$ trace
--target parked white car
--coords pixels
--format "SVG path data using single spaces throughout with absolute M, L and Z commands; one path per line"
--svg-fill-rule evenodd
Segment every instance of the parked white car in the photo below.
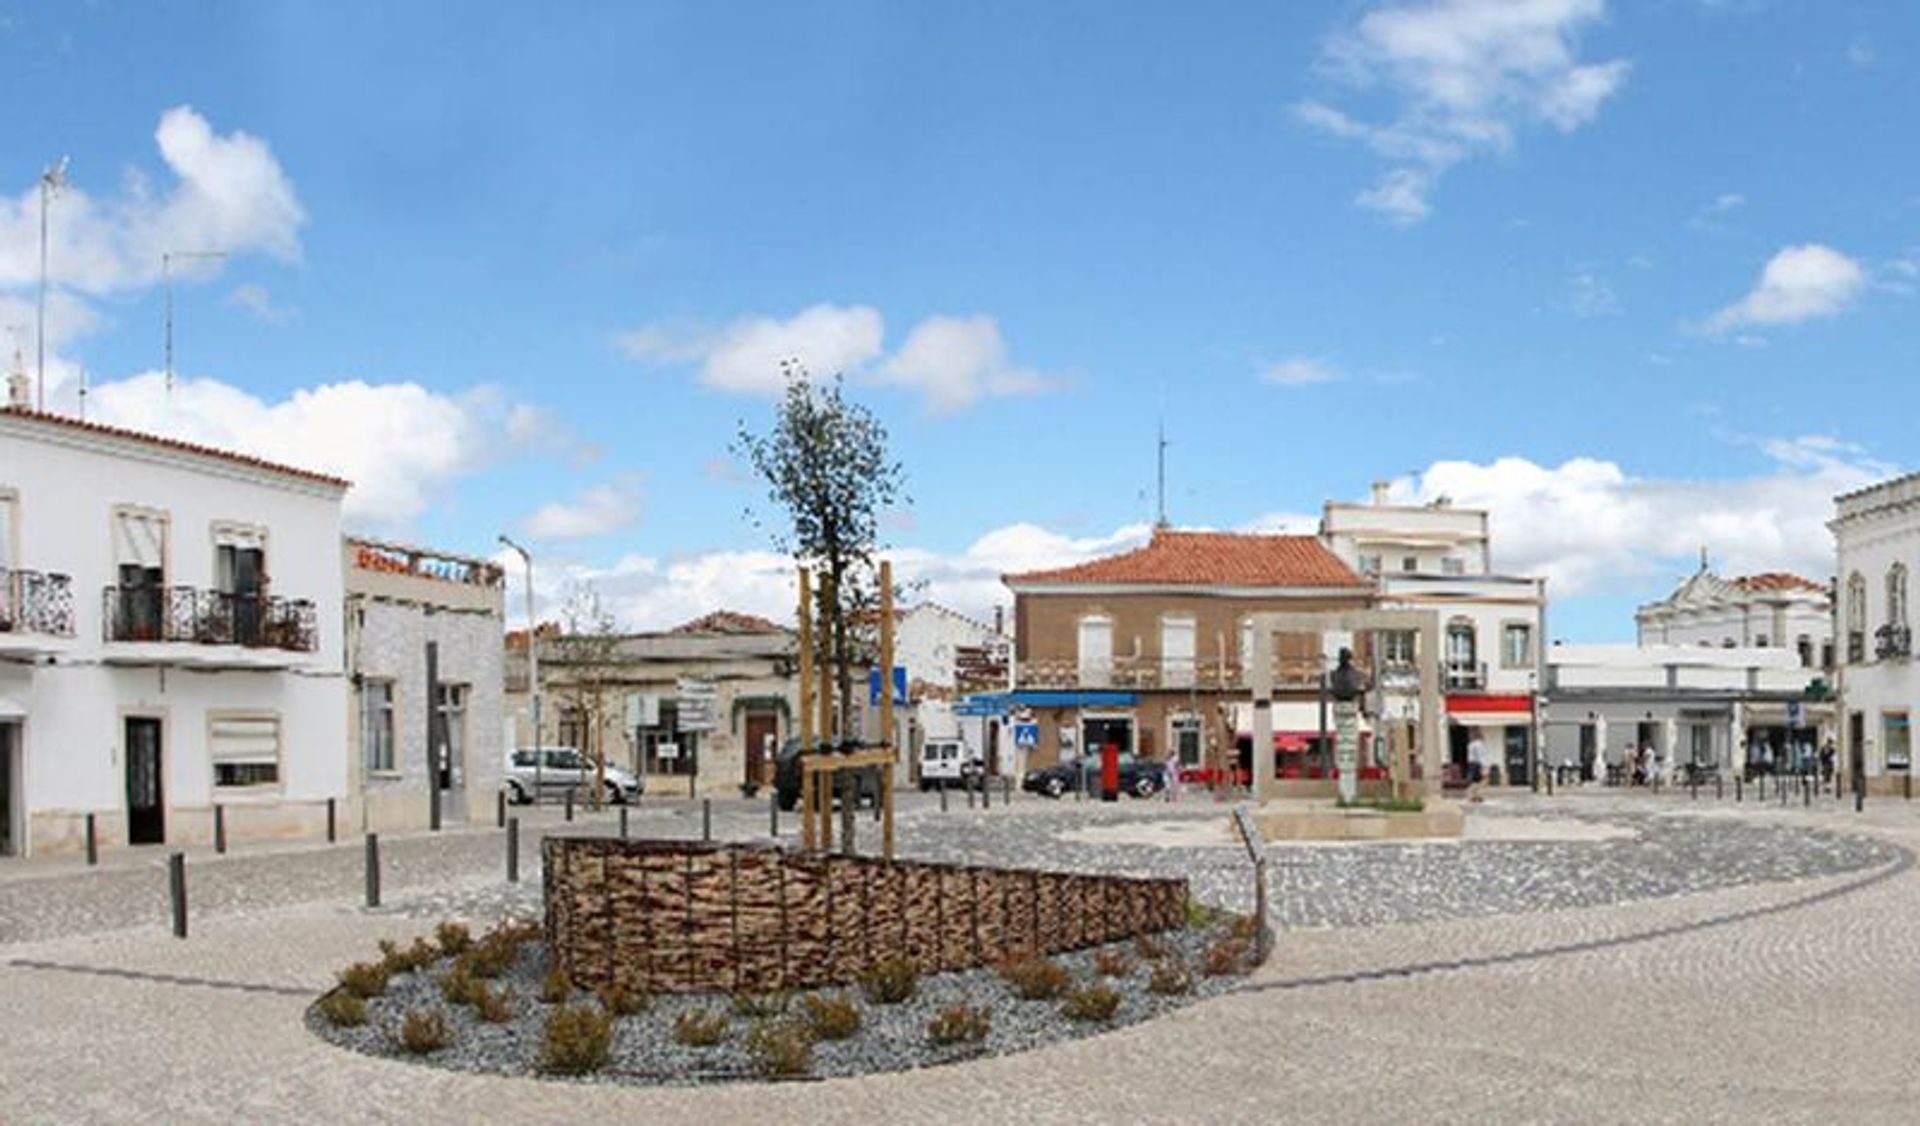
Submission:
M 578 801 L 591 794 L 596 778 L 595 764 L 571 747 L 547 747 L 535 749 L 521 749 L 510 753 L 503 783 L 512 802 L 524 805 L 535 800 L 537 784 L 539 798 L 552 798 L 573 790 Z M 605 801 L 618 805 L 636 799 L 645 791 L 643 782 L 625 768 L 609 763 L 604 770 Z
M 974 754 L 958 739 L 929 739 L 921 747 L 920 786 L 923 791 L 954 786 L 973 787 L 984 773 L 984 762 Z

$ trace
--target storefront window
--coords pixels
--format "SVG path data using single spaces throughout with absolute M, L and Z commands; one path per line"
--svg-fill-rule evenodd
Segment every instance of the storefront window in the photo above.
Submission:
M 1883 714 L 1883 742 L 1887 769 L 1905 771 L 1911 768 L 1911 737 L 1909 712 L 1888 712 Z

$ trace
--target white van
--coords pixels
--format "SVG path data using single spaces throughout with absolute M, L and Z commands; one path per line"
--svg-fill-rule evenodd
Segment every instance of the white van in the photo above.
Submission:
M 983 772 L 983 763 L 972 754 L 960 739 L 928 739 L 922 745 L 920 767 L 920 786 L 923 791 L 960 785 L 970 787 Z

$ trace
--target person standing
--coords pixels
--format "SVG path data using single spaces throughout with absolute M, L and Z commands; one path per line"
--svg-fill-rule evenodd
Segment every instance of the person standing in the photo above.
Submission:
M 1485 775 L 1486 757 L 1486 748 L 1476 728 L 1469 742 L 1467 748 L 1468 801 L 1476 803 L 1483 800 L 1482 789 Z

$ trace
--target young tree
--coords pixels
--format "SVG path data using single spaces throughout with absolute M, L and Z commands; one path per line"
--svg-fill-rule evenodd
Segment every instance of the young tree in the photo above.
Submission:
M 782 363 L 787 388 L 770 432 L 756 435 L 742 423 L 733 451 L 746 459 L 767 485 L 769 499 L 785 513 L 785 522 L 770 529 L 774 545 L 814 571 L 819 581 L 816 651 L 833 671 L 840 731 L 850 733 L 852 674 L 861 646 L 858 625 L 864 611 L 878 605 L 875 556 L 879 549 L 879 518 L 886 509 L 906 502 L 903 467 L 889 455 L 886 428 L 864 407 L 845 398 L 841 378 L 816 383 L 796 361 Z
M 621 636 L 612 613 L 606 607 L 596 587 L 589 582 L 577 582 L 569 586 L 561 608 L 561 632 L 544 646 L 549 655 L 542 660 L 564 675 L 555 677 L 554 691 L 566 713 L 570 713 L 579 724 L 585 746 L 578 749 L 594 764 L 595 786 L 591 801 L 594 808 L 600 808 L 606 791 L 604 728 L 622 704 L 618 697 Z

